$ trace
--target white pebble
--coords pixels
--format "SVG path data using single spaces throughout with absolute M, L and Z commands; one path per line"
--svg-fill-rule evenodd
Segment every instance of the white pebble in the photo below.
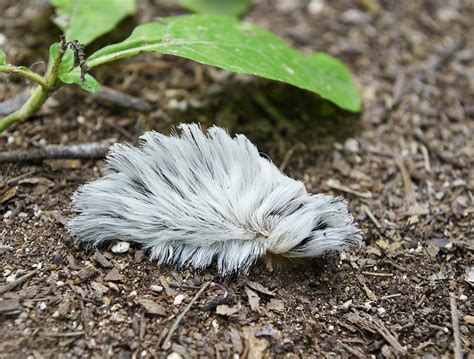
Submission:
M 128 242 L 117 242 L 111 249 L 113 253 L 126 253 L 128 250 L 130 246 L 130 243 Z
M 163 287 L 159 285 L 152 285 L 151 284 L 150 289 L 155 292 L 159 292 L 163 291 Z
M 175 305 L 177 305 L 181 304 L 184 298 L 184 295 L 180 294 L 178 295 L 174 298 L 173 304 Z

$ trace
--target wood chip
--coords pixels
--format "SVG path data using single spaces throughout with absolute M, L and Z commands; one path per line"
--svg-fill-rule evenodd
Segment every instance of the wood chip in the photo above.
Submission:
M 284 306 L 284 302 L 282 300 L 276 299 L 271 299 L 267 306 L 268 309 L 277 312 L 283 312 L 285 308 Z
M 87 264 L 85 267 L 80 270 L 77 274 L 76 282 L 84 282 L 91 278 L 98 273 L 98 270 L 91 264 Z
M 121 281 L 123 280 L 123 276 L 120 274 L 118 269 L 116 268 L 114 268 L 111 270 L 105 275 L 104 280 L 105 281 Z
M 18 299 L 8 299 L 4 300 L 0 300 L 0 313 L 3 313 L 13 311 L 21 308 L 20 304 Z
M 101 267 L 106 268 L 111 268 L 113 267 L 112 263 L 101 253 L 102 252 L 96 251 L 94 255 L 94 259 L 96 263 L 98 263 Z
M 240 312 L 240 305 L 235 305 L 237 306 L 229 307 L 228 305 L 222 304 L 224 305 L 218 305 L 216 308 L 216 314 L 218 314 L 224 316 L 231 316 L 236 314 Z
M 142 305 L 146 312 L 150 314 L 162 316 L 166 316 L 167 315 L 165 309 L 160 305 L 150 299 L 139 299 L 138 302 L 141 306 Z

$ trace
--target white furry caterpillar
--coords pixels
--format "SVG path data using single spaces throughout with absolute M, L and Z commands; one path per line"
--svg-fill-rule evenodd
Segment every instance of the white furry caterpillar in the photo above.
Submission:
M 232 138 L 223 128 L 211 127 L 205 135 L 197 124 L 181 124 L 180 133 L 168 137 L 155 132 L 149 132 L 141 137 L 141 148 L 116 143 L 106 157 L 108 172 L 104 177 L 80 187 L 73 197 L 73 205 L 78 215 L 69 222 L 68 229 L 82 241 L 87 241 L 97 245 L 105 241 L 118 240 L 138 243 L 150 251 L 151 257 L 159 262 L 180 265 L 191 265 L 197 268 L 209 266 L 216 259 L 219 273 L 224 274 L 237 271 L 246 273 L 252 263 L 266 254 L 287 257 L 315 257 L 327 251 L 338 251 L 360 243 L 361 235 L 341 198 L 321 194 L 309 195 L 302 182 L 287 177 L 270 161 L 260 156 L 256 147 L 242 134 Z

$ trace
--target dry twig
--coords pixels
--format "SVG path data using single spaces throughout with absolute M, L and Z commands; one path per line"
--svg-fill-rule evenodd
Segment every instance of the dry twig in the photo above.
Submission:
M 359 197 L 368 199 L 372 198 L 372 193 L 370 192 L 362 192 L 355 190 L 352 189 L 339 183 L 339 181 L 333 179 L 329 179 L 326 183 L 327 186 L 333 189 L 348 193 Z
M 416 203 L 415 191 L 414 190 L 412 181 L 403 161 L 399 156 L 395 155 L 394 156 L 395 162 L 401 173 L 405 191 L 405 197 L 407 201 L 410 205 L 412 205 Z
M 203 284 L 201 288 L 192 299 L 190 302 L 179 316 L 178 316 L 170 329 L 167 334 L 162 345 L 162 349 L 166 350 L 170 348 L 171 346 L 171 341 L 170 341 L 172 336 L 178 327 L 179 324 L 186 314 L 191 308 L 194 303 L 196 302 L 199 297 L 207 288 L 210 284 L 210 282 L 205 282 L 207 283 Z
M 371 211 L 368 206 L 364 205 L 362 207 L 364 211 L 374 224 L 378 229 L 381 229 L 382 227 L 378 220 L 377 220 L 375 216 Z
M 88 159 L 103 158 L 112 144 L 117 141 L 115 139 L 110 139 L 98 142 L 64 145 L 51 145 L 40 148 L 26 150 L 8 151 L 0 152 L 0 163 L 9 162 L 17 162 L 38 160 L 51 159 Z
M 455 359 L 462 359 L 463 357 L 460 332 L 458 312 L 455 296 L 453 293 L 449 293 L 450 300 L 451 314 L 452 320 L 452 324 L 454 340 L 454 354 Z

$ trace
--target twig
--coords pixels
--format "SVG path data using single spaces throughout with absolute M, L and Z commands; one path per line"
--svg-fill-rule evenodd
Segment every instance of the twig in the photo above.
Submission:
M 301 144 L 295 144 L 288 150 L 280 166 L 280 170 L 283 171 L 285 170 L 291 158 L 297 149 L 301 148 Z
M 454 293 L 449 293 L 450 301 L 451 312 L 454 342 L 454 349 L 455 359 L 462 359 L 463 357 L 461 341 L 459 322 L 457 305 Z
M 385 273 L 375 272 L 371 272 L 363 271 L 362 274 L 367 275 L 374 276 L 387 277 L 391 277 L 394 275 L 391 273 Z
M 0 152 L 0 163 L 9 162 L 17 162 L 38 160 L 51 159 L 88 159 L 103 158 L 109 148 L 117 139 L 110 139 L 98 142 L 64 145 L 51 145 L 41 148 L 26 150 L 9 151 Z
M 327 179 L 326 185 L 331 188 L 334 189 L 344 192 L 349 193 L 362 198 L 366 198 L 368 199 L 372 198 L 372 193 L 370 192 L 362 192 L 354 190 L 348 187 L 341 184 L 337 181 L 333 179 L 329 179 L 328 181 Z
M 378 229 L 382 228 L 381 224 L 379 222 L 371 211 L 368 207 L 369 206 L 363 205 L 362 207 L 364 211 L 374 224 Z
M 383 296 L 379 299 L 381 300 L 384 300 L 396 298 L 401 296 L 403 294 L 399 293 L 397 293 L 395 294 Z
M 2 294 L 9 291 L 13 289 L 19 284 L 26 280 L 35 274 L 40 270 L 36 269 L 26 274 L 12 282 L 8 283 L 4 285 L 0 286 L 0 294 Z
M 45 331 L 41 333 L 40 332 L 40 336 L 47 337 L 75 337 L 85 335 L 85 331 L 73 332 L 57 333 L 49 331 Z
M 405 191 L 405 197 L 408 203 L 412 205 L 416 203 L 416 199 L 412 181 L 403 161 L 398 155 L 394 155 L 395 162 L 401 173 Z
M 203 284 L 201 288 L 192 299 L 190 302 L 183 311 L 183 312 L 179 314 L 166 336 L 162 345 L 162 349 L 166 350 L 170 348 L 171 346 L 171 341 L 170 341 L 172 336 L 178 327 L 179 324 L 186 314 L 191 308 L 192 306 L 203 292 L 205 291 L 210 284 L 210 282 L 205 282 L 207 283 Z
M 363 288 L 369 300 L 376 302 L 378 301 L 378 299 L 376 295 L 368 288 L 365 282 L 365 280 L 360 274 L 356 274 L 356 277 L 360 284 Z
M 430 161 L 428 148 L 423 144 L 420 144 L 420 146 L 424 162 L 424 166 L 426 171 L 430 173 L 431 171 L 431 166 Z
M 118 106 L 126 109 L 130 109 L 141 112 L 149 112 L 152 108 L 150 104 L 146 101 L 136 97 L 131 96 L 127 94 L 105 86 L 101 86 L 100 90 L 90 96 L 106 104 L 111 104 L 114 106 Z

